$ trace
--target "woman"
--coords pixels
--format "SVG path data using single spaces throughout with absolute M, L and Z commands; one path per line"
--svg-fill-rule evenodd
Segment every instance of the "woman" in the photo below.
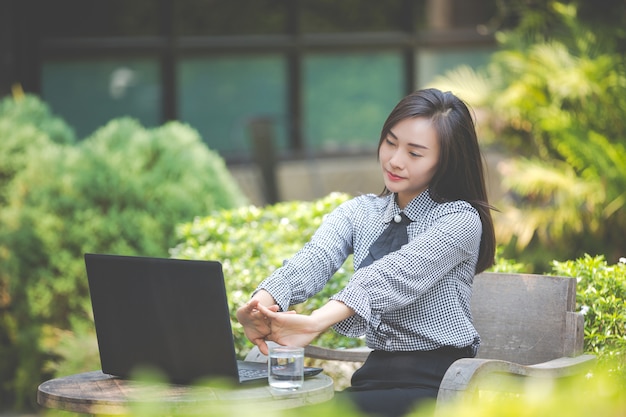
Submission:
M 266 339 L 285 345 L 305 346 L 331 326 L 341 334 L 354 337 L 366 336 L 367 346 L 373 350 L 366 362 L 353 375 L 350 388 L 343 392 L 364 412 L 390 416 L 405 415 L 420 399 L 435 398 L 442 378 L 449 366 L 458 358 L 475 356 L 481 339 L 472 323 L 470 304 L 473 277 L 493 264 L 495 248 L 494 230 L 486 190 L 482 161 L 473 119 L 466 105 L 451 93 L 427 89 L 414 92 L 400 101 L 392 111 L 383 126 L 378 147 L 378 156 L 385 186 L 383 193 L 358 196 L 344 203 L 330 213 L 308 243 L 291 259 L 260 284 L 249 302 L 238 310 L 237 315 L 249 339 L 267 354 Z M 290 306 L 302 302 L 320 291 L 350 254 L 354 254 L 355 271 L 345 288 L 333 296 L 324 306 L 310 314 L 285 314 Z M 386 254 L 374 242 L 393 222 L 407 223 L 403 246 Z

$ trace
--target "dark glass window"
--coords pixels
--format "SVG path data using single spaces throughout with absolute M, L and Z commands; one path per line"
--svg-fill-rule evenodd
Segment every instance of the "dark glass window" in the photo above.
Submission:
M 197 129 L 209 147 L 228 157 L 242 158 L 250 155 L 251 141 L 249 130 L 251 121 L 258 118 L 268 118 L 274 121 L 277 148 L 286 149 L 286 78 L 284 61 L 281 55 L 265 54 L 267 55 L 233 55 L 202 58 L 184 58 L 179 62 L 177 74 L 177 86 L 179 109 L 179 119 Z
M 475 47 L 471 49 L 461 49 L 423 48 L 418 51 L 416 68 L 417 68 L 416 78 L 419 88 L 425 87 L 442 75 L 457 68 L 461 65 L 469 67 L 476 70 L 486 65 L 489 61 L 494 51 L 492 47 Z
M 23 50 L 35 51 L 15 71 L 25 75 L 23 68 L 35 68 L 24 85 L 37 91 L 84 136 L 113 118 L 127 115 L 138 119 L 149 127 L 176 118 L 195 127 L 209 146 L 229 159 L 245 159 L 251 152 L 249 122 L 258 117 L 272 119 L 277 150 L 285 158 L 301 156 L 301 151 L 323 154 L 375 148 L 382 123 L 396 101 L 412 88 L 425 86 L 450 69 L 463 64 L 476 68 L 487 60 L 492 47 L 474 28 L 489 21 L 496 0 L 71 0 L 22 0 L 15 2 Z
M 377 147 L 381 128 L 388 114 L 403 94 L 402 58 L 400 53 L 392 51 L 388 52 L 312 54 L 305 57 L 303 86 L 304 100 L 304 127 L 305 141 L 310 149 L 327 153 L 364 150 Z
M 137 119 L 145 126 L 154 127 L 160 125 L 160 105 L 162 98 L 158 62 L 148 59 L 134 58 L 132 59 L 113 59 L 49 61 L 44 64 L 42 70 L 42 97 L 51 107 L 55 114 L 62 116 L 75 130 L 79 138 L 84 138 L 90 135 L 94 130 L 103 126 L 115 118 L 127 116 Z

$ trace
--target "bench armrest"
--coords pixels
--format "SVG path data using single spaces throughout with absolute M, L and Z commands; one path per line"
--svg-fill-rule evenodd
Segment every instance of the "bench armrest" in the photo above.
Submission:
M 305 356 L 310 358 L 326 360 L 331 360 L 353 362 L 364 362 L 372 350 L 366 347 L 338 349 L 331 349 L 313 345 L 309 345 L 305 347 Z
M 595 363 L 596 357 L 592 355 L 582 355 L 574 357 L 562 357 L 554 360 L 532 365 L 522 365 L 506 361 L 486 359 L 466 358 L 460 359 L 453 363 L 444 376 L 439 391 L 437 401 L 438 405 L 464 398 L 471 397 L 481 389 L 488 389 L 498 391 L 511 391 L 511 383 L 522 378 L 561 378 L 584 374 L 590 370 Z
M 328 348 L 312 345 L 305 346 L 305 356 L 309 358 L 327 360 L 331 360 L 353 362 L 364 362 L 367 358 L 371 350 L 367 347 L 357 348 L 335 349 Z M 267 362 L 267 357 L 260 352 L 257 346 L 254 346 L 245 358 L 246 361 L 261 362 Z M 272 344 L 275 342 L 268 342 L 268 344 Z

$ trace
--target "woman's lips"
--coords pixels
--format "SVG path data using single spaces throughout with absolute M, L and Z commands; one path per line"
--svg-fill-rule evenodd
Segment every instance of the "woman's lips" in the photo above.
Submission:
M 398 181 L 403 179 L 403 177 L 399 176 L 394 174 L 389 171 L 386 171 L 387 177 L 392 181 Z

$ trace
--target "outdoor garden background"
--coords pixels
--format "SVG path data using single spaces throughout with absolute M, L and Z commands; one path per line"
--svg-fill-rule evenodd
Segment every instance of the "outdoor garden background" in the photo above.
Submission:
M 99 362 L 83 260 L 84 252 L 223 260 L 232 312 L 247 299 L 256 285 L 304 244 L 329 211 L 351 196 L 337 192 L 315 201 L 287 201 L 263 207 L 250 206 L 219 155 L 205 146 L 195 128 L 175 121 L 150 129 L 127 117 L 113 120 L 85 138 L 77 138 L 71 126 L 53 112 L 45 102 L 16 88 L 12 96 L 1 99 L 0 109 L 0 411 L 37 412 L 35 394 L 38 383 L 53 377 L 99 368 Z M 625 409 L 626 292 L 626 3 L 610 2 L 614 9 L 602 12 L 590 2 L 547 2 L 544 9 L 525 8 L 513 30 L 497 33 L 499 48 L 487 66 L 476 71 L 462 66 L 439 77 L 431 86 L 453 91 L 467 101 L 476 113 L 482 146 L 508 156 L 500 165 L 504 195 L 493 203 L 499 250 L 494 270 L 565 275 L 578 279 L 577 307 L 585 314 L 585 351 L 598 354 L 601 372 L 578 385 L 552 389 L 532 406 L 510 398 L 506 406 L 493 402 L 480 415 L 585 415 L 622 416 Z M 345 283 L 352 272 L 350 260 L 317 298 L 296 308 L 301 312 L 314 309 Z M 353 346 L 361 342 L 326 333 L 316 342 L 325 346 Z M 235 342 L 242 356 L 252 347 L 233 319 Z M 584 403 L 576 397 L 581 391 L 589 394 Z M 455 410 L 456 415 L 472 415 L 470 410 Z

